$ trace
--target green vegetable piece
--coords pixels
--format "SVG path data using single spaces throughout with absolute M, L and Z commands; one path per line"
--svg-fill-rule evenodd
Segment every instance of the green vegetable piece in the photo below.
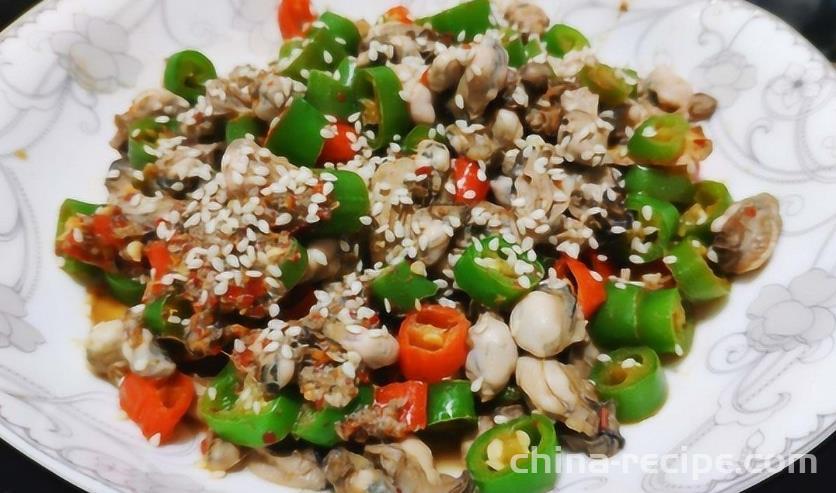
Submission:
M 295 50 L 301 50 L 303 47 L 303 38 L 293 38 L 288 40 L 285 40 L 279 50 L 279 59 L 284 59 L 289 57 L 293 55 Z
M 403 140 L 401 147 L 402 151 L 406 153 L 411 153 L 417 151 L 419 144 L 425 140 L 435 140 L 433 141 L 444 143 L 444 139 L 432 128 L 424 124 L 419 124 L 412 129 Z
M 508 54 L 508 63 L 510 67 L 518 68 L 525 64 L 528 60 L 528 56 L 526 52 L 526 45 L 520 36 L 520 34 L 515 31 L 509 29 L 504 32 L 502 40 L 503 46 Z
M 541 38 L 546 45 L 546 49 L 551 55 L 562 59 L 568 52 L 585 48 L 590 45 L 586 37 L 578 30 L 570 26 L 563 24 L 556 24 L 549 29 Z
M 544 276 L 544 269 L 538 260 L 531 261 L 524 255 L 512 250 L 519 247 L 511 244 L 498 235 L 482 239 L 475 239 L 459 258 L 454 268 L 454 276 L 458 286 L 474 300 L 492 309 L 500 309 L 512 305 L 535 287 Z M 517 274 L 513 266 L 506 261 L 510 253 L 514 253 L 518 260 L 529 266 L 529 272 L 522 276 Z M 523 284 L 520 283 L 520 277 L 524 278 Z M 495 250 L 492 246 L 498 246 Z
M 337 236 L 356 233 L 364 227 L 359 218 L 369 214 L 371 206 L 367 186 L 361 177 L 352 171 L 327 169 L 325 170 L 315 170 L 316 173 L 328 173 L 336 177 L 334 184 L 334 189 L 329 196 L 339 205 L 331 211 L 331 217 L 316 224 L 313 232 L 315 236 Z
M 652 291 L 630 284 L 618 283 L 608 283 L 606 287 L 607 299 L 592 319 L 589 326 L 589 333 L 596 345 L 603 348 L 615 348 L 629 346 L 646 345 L 660 353 L 681 356 L 689 349 L 693 332 L 693 326 L 688 324 L 680 295 L 676 289 L 664 289 Z
M 157 148 L 159 139 L 168 138 L 175 136 L 177 128 L 177 121 L 164 116 L 160 118 L 167 119 L 165 122 L 159 121 L 154 117 L 147 117 L 135 121 L 129 127 L 128 150 L 128 158 L 131 164 L 135 169 L 143 170 L 145 166 L 156 161 L 157 157 L 153 151 Z
M 491 26 L 491 8 L 489 0 L 470 0 L 426 18 L 418 19 L 416 24 L 430 24 L 433 29 L 440 33 L 454 36 L 457 40 L 470 41 L 478 34 L 485 33 Z
M 402 151 L 408 153 L 415 152 L 420 142 L 430 139 L 429 135 L 432 129 L 427 125 L 423 124 L 419 124 L 412 129 L 403 141 L 401 147 Z
M 347 86 L 352 87 L 356 78 L 357 72 L 357 68 L 356 61 L 350 58 L 345 58 L 339 65 L 336 70 L 337 75 L 340 83 Z
M 266 126 L 263 121 L 251 115 L 242 115 L 227 122 L 225 130 L 225 139 L 227 144 L 239 139 L 244 138 L 249 134 L 258 139 L 266 133 Z
M 711 223 L 723 214 L 732 205 L 733 200 L 726 186 L 719 182 L 706 180 L 696 184 L 693 204 L 682 215 L 679 226 L 678 233 L 680 237 L 693 236 L 710 243 L 714 236 L 711 230 Z
M 655 414 L 663 405 L 667 397 L 667 383 L 658 357 L 652 349 L 645 347 L 636 347 L 632 348 L 622 348 L 609 353 L 609 361 L 598 361 L 591 371 L 590 377 L 596 384 L 596 388 L 602 400 L 611 400 L 615 402 L 617 419 L 625 423 L 638 422 Z
M 498 395 L 491 400 L 491 402 L 498 406 L 505 406 L 521 402 L 524 397 L 522 390 L 517 386 L 509 383 Z
M 471 382 L 463 380 L 444 380 L 430 385 L 428 392 L 427 417 L 427 423 L 428 427 L 452 424 L 474 424 L 477 418 L 474 396 L 470 388 Z
M 133 306 L 140 303 L 144 294 L 146 288 L 145 284 L 123 275 L 115 273 L 104 273 L 104 279 L 110 293 L 114 299 L 128 306 Z
M 62 268 L 67 274 L 77 282 L 87 287 L 100 287 L 103 283 L 103 272 L 99 267 L 81 262 L 72 258 L 64 257 Z M 102 206 L 98 204 L 93 204 L 80 201 L 73 199 L 66 199 L 62 204 L 59 213 L 55 237 L 56 243 L 63 237 L 66 229 L 66 224 L 69 218 L 78 215 L 91 216 Z
M 277 397 L 268 401 L 260 400 L 258 413 L 249 405 L 245 407 L 238 399 L 238 388 L 250 386 L 251 392 L 257 392 L 258 383 L 252 382 L 239 383 L 235 368 L 231 363 L 215 378 L 208 391 L 201 397 L 198 403 L 199 415 L 212 431 L 222 439 L 243 447 L 260 448 L 274 444 L 285 438 L 290 432 L 302 406 L 300 395 L 287 389 L 282 390 Z
M 303 277 L 308 267 L 308 258 L 307 249 L 299 243 L 296 239 L 292 239 L 290 248 L 287 253 L 286 258 L 280 266 L 282 283 L 287 291 L 295 287 Z
M 88 264 L 72 258 L 64 258 L 62 267 L 62 270 L 78 283 L 89 288 L 99 288 L 103 282 L 103 271 L 94 265 Z
M 648 250 L 644 252 L 634 251 L 645 263 L 663 257 L 664 251 L 674 236 L 679 222 L 679 212 L 672 204 L 652 197 L 640 194 L 628 194 L 625 204 L 627 210 L 632 211 L 635 219 L 641 223 L 644 228 L 650 227 L 655 228 L 655 232 L 647 233 L 643 232 L 638 234 L 638 238 L 642 241 Z M 633 233 L 624 236 L 632 241 Z
M 731 290 L 729 281 L 716 275 L 706 261 L 705 256 L 707 249 L 702 243 L 692 238 L 686 238 L 668 250 L 668 254 L 676 260 L 668 266 L 684 298 L 691 302 L 706 302 L 727 296 Z
M 525 46 L 525 51 L 526 61 L 530 60 L 545 52 L 542 43 L 536 39 L 531 39 Z
M 143 323 L 145 327 L 157 336 L 173 337 L 177 338 L 183 336 L 184 328 L 181 324 L 171 322 L 170 319 L 175 316 L 181 319 L 188 318 L 191 314 L 191 308 L 185 300 L 179 299 L 170 295 L 159 298 L 146 304 L 143 314 Z
M 329 11 L 324 13 L 320 16 L 319 21 L 324 24 L 334 37 L 338 44 L 343 44 L 348 53 L 353 55 L 357 55 L 361 37 L 359 31 L 354 22 L 344 17 Z
M 360 105 L 352 87 L 345 85 L 325 72 L 315 70 L 310 72 L 305 98 L 315 108 L 325 115 L 331 115 L 343 120 L 360 110 Z
M 398 136 L 405 137 L 411 129 L 413 125 L 407 104 L 399 95 L 402 88 L 400 81 L 395 73 L 391 68 L 384 66 L 377 66 L 358 70 L 354 89 L 364 107 L 361 119 L 366 127 L 376 127 L 374 138 L 368 140 L 370 147 L 375 150 L 384 148 Z
M 673 165 L 685 151 L 687 138 L 690 127 L 688 121 L 682 116 L 677 113 L 651 116 L 636 128 L 627 145 L 629 156 L 639 164 L 659 165 L 663 166 Z
M 302 43 L 302 49 L 294 59 L 282 70 L 283 74 L 296 80 L 305 82 L 311 70 L 333 71 L 347 56 L 346 48 L 337 41 L 331 31 L 325 27 L 320 29 L 313 29 Z
M 164 76 L 164 88 L 182 97 L 192 104 L 196 103 L 199 96 L 205 95 L 205 83 L 209 80 L 217 78 L 217 74 L 214 66 L 210 60 L 200 52 L 192 50 L 186 50 L 174 54 L 167 61 Z
M 695 188 L 686 173 L 664 169 L 640 166 L 631 166 L 627 172 L 625 178 L 627 194 L 643 194 L 659 200 L 670 202 L 676 204 L 691 204 L 694 200 Z
M 63 236 L 66 229 L 66 223 L 69 218 L 78 215 L 90 216 L 94 215 L 99 208 L 104 206 L 98 204 L 94 204 L 72 199 L 65 199 L 60 208 L 58 221 L 56 229 L 56 240 Z
M 399 312 L 406 312 L 414 310 L 416 303 L 422 299 L 434 296 L 438 290 L 438 286 L 424 276 L 414 273 L 407 262 L 402 262 L 394 266 L 390 267 L 382 274 L 372 281 L 371 286 L 372 293 L 377 302 L 383 304 L 387 299 L 392 310 Z
M 599 95 L 600 100 L 604 105 L 611 106 L 618 106 L 624 104 L 636 90 L 637 86 L 637 79 L 631 77 L 626 73 L 604 64 L 599 63 L 591 66 L 585 66 L 578 75 L 578 81 L 592 92 Z
M 294 424 L 292 430 L 292 436 L 318 446 L 327 447 L 333 447 L 343 441 L 337 433 L 337 425 L 351 414 L 372 404 L 374 400 L 374 392 L 372 386 L 360 386 L 358 395 L 344 408 L 338 408 L 327 406 L 319 410 L 315 409 L 312 405 L 307 403 L 303 405 L 297 420 Z
M 686 347 L 690 346 L 687 321 L 680 294 L 676 288 L 647 291 L 640 302 L 638 312 L 638 328 L 639 338 L 642 344 L 648 346 L 659 354 L 672 354 L 678 356 L 684 355 Z
M 635 345 L 639 344 L 638 320 L 639 306 L 642 295 L 642 288 L 631 284 L 609 282 L 605 288 L 607 296 L 606 300 L 593 317 L 589 326 L 589 333 L 596 345 L 605 348 L 610 348 Z
M 321 134 L 322 129 L 329 124 L 323 114 L 304 99 L 295 99 L 289 108 L 270 132 L 267 137 L 265 146 L 275 155 L 285 157 L 294 165 L 311 167 L 315 165 L 324 145 L 324 139 Z
M 558 442 L 554 422 L 540 413 L 529 416 L 524 416 L 494 427 L 477 437 L 467 452 L 466 459 L 467 468 L 480 493 L 545 493 L 551 491 L 557 481 L 557 446 Z M 488 463 L 488 446 L 496 440 L 502 440 L 504 448 L 513 450 L 520 449 L 518 453 L 527 455 L 517 457 L 513 465 L 520 472 L 515 472 L 510 463 L 497 470 Z M 545 455 L 550 459 L 546 465 L 541 459 L 532 462 L 530 450 L 522 450 L 517 435 L 518 430 L 525 433 L 530 440 L 530 445 L 538 455 Z

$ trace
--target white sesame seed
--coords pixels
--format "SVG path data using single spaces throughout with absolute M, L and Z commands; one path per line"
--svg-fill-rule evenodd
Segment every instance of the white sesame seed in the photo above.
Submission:
M 471 383 L 470 390 L 475 393 L 480 391 L 482 387 L 484 380 L 485 379 L 481 376 L 477 378 Z
M 161 442 L 161 434 L 157 433 L 153 435 L 148 440 L 151 445 L 155 447 L 159 447 Z

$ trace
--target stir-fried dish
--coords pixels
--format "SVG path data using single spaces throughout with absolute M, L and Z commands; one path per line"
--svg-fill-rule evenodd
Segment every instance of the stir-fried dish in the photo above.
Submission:
M 124 305 L 116 317 L 95 324 L 85 344 L 91 369 L 118 386 L 120 407 L 152 444 L 161 445 L 200 427 L 205 468 L 221 472 L 245 465 L 266 479 L 293 487 L 351 492 L 546 492 L 556 485 L 556 471 L 519 472 L 534 452 L 554 455 L 558 449 L 611 456 L 625 444 L 618 425 L 647 419 L 663 406 L 667 393 L 663 365 L 687 355 L 694 335 L 694 309 L 728 295 L 731 277 L 761 268 L 771 255 L 782 227 L 776 199 L 766 193 L 735 201 L 723 183 L 699 179 L 700 165 L 713 149 L 701 126 L 717 105 L 664 65 L 645 75 L 599 62 L 582 32 L 551 20 L 534 3 L 514 2 L 503 10 L 485 0 L 473 0 L 421 19 L 398 6 L 373 23 L 351 20 L 329 11 L 315 16 L 306 0 L 284 0 L 279 7 L 279 25 L 286 41 L 266 68 L 240 66 L 221 78 L 206 55 L 187 50 L 168 57 L 161 89 L 145 91 L 115 120 L 118 131 L 111 144 L 122 154 L 106 174 L 107 202 L 98 205 L 67 199 L 61 210 L 55 246 L 65 271 L 96 293 Z M 432 455 L 439 436 L 460 450 L 464 471 L 457 476 L 440 473 Z

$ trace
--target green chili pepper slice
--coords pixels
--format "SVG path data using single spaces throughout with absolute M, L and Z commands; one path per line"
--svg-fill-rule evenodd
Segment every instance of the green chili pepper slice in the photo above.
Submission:
M 679 222 L 679 213 L 675 206 L 667 202 L 648 196 L 640 194 L 628 194 L 625 204 L 627 210 L 632 211 L 636 220 L 642 223 L 643 229 L 641 233 L 632 233 L 625 236 L 632 241 L 635 236 L 640 239 L 647 250 L 634 252 L 645 262 L 653 261 L 662 257 L 665 249 L 674 236 Z M 656 230 L 651 232 L 644 229 L 650 227 Z
M 675 288 L 646 291 L 639 304 L 638 313 L 638 328 L 639 338 L 642 344 L 648 346 L 659 354 L 670 354 L 682 356 L 689 345 L 686 316 L 679 291 Z
M 609 353 L 607 361 L 598 361 L 591 371 L 590 377 L 596 384 L 596 388 L 602 400 L 611 400 L 615 402 L 617 419 L 625 423 L 637 422 L 653 415 L 661 408 L 667 398 L 667 384 L 658 356 L 652 349 L 645 347 L 636 347 L 632 348 L 622 348 Z
M 639 305 L 642 295 L 642 288 L 631 284 L 609 282 L 605 287 L 607 296 L 606 300 L 593 317 L 589 326 L 589 333 L 595 343 L 600 346 L 606 348 L 635 345 L 639 342 L 638 326 L 639 322 Z
M 726 186 L 719 182 L 706 180 L 696 184 L 693 205 L 684 212 L 680 221 L 678 234 L 682 237 L 693 236 L 707 242 L 712 240 L 713 235 L 710 228 L 712 222 L 723 214 L 732 204 L 733 200 Z
M 544 269 L 538 260 L 529 260 L 519 246 L 513 245 L 500 236 L 494 236 L 481 239 L 474 239 L 458 260 L 454 268 L 454 277 L 458 286 L 474 300 L 492 309 L 500 309 L 513 304 L 534 288 L 544 275 Z M 515 264 L 524 264 L 526 272 L 520 275 L 515 270 Z M 514 264 L 509 263 L 508 257 L 517 258 Z M 524 279 L 522 285 L 520 279 Z
M 471 0 L 428 17 L 416 20 L 416 24 L 429 24 L 436 32 L 453 36 L 462 41 L 470 41 L 478 34 L 486 32 L 491 26 L 491 8 L 489 0 Z
M 323 13 L 318 20 L 324 24 L 334 37 L 336 42 L 344 45 L 347 52 L 354 55 L 357 54 L 361 38 L 358 28 L 354 22 L 333 12 L 330 11 Z
M 205 83 L 209 80 L 217 78 L 217 74 L 214 65 L 204 54 L 193 50 L 186 50 L 174 54 L 167 61 L 164 76 L 164 88 L 184 98 L 192 104 L 197 102 L 198 97 L 205 94 Z
M 346 48 L 337 41 L 330 29 L 312 29 L 308 38 L 303 41 L 301 50 L 296 57 L 281 73 L 298 81 L 305 81 L 312 70 L 318 70 L 333 71 L 347 56 Z
M 111 295 L 118 301 L 128 306 L 133 306 L 140 303 L 144 294 L 146 288 L 145 284 L 138 281 L 127 276 L 115 273 L 106 273 L 104 275 L 104 279 Z
M 303 38 L 293 38 L 288 40 L 285 40 L 279 50 L 279 59 L 287 58 L 293 55 L 295 50 L 302 50 L 303 46 Z
M 307 249 L 299 243 L 296 239 L 292 239 L 290 247 L 287 252 L 284 261 L 279 267 L 281 271 L 281 280 L 286 290 L 290 290 L 297 285 L 304 276 L 308 266 L 308 258 Z
M 418 146 L 422 141 L 431 139 L 429 136 L 432 128 L 424 124 L 417 125 L 408 133 L 401 146 L 402 151 L 409 153 L 415 152 Z
M 422 299 L 434 296 L 438 290 L 438 286 L 424 276 L 413 272 L 407 262 L 402 262 L 394 266 L 389 267 L 386 271 L 372 281 L 371 290 L 374 297 L 379 303 L 384 303 L 387 299 L 392 310 L 399 312 L 406 312 L 414 310 L 416 303 Z
M 295 99 L 289 108 L 272 130 L 268 133 L 265 145 L 274 155 L 286 157 L 293 165 L 311 167 L 315 165 L 324 145 L 324 139 L 321 134 L 322 129 L 328 125 L 328 121 L 319 110 L 303 99 Z
M 292 428 L 292 435 L 298 439 L 304 440 L 312 444 L 324 447 L 333 447 L 343 441 L 337 433 L 336 426 L 349 415 L 364 407 L 371 405 L 374 401 L 374 392 L 372 386 L 360 386 L 358 395 L 346 406 L 342 408 L 328 406 L 318 410 L 308 403 L 304 404 L 297 419 Z
M 246 381 L 240 384 L 234 365 L 230 364 L 218 375 L 199 401 L 198 411 L 202 419 L 214 433 L 223 439 L 237 445 L 253 448 L 260 448 L 277 443 L 289 434 L 301 408 L 301 399 L 296 393 L 285 389 L 275 398 L 266 402 L 260 398 L 254 398 L 259 407 L 254 410 L 251 403 L 242 403 L 238 398 L 237 389 L 242 386 L 250 388 L 252 393 L 258 393 L 258 383 Z
M 88 203 L 74 199 L 65 199 L 60 208 L 58 221 L 55 236 L 56 240 L 63 236 L 66 230 L 66 222 L 72 217 L 77 215 L 92 216 L 103 205 L 99 204 Z
M 636 90 L 637 86 L 637 80 L 630 78 L 623 70 L 620 75 L 618 70 L 605 64 L 597 63 L 599 64 L 585 66 L 578 74 L 578 81 L 592 92 L 599 95 L 600 100 L 604 105 L 611 106 L 619 106 L 626 102 Z
M 462 380 L 444 380 L 430 385 L 428 390 L 427 421 L 428 427 L 450 424 L 475 423 L 477 417 L 474 397 L 470 388 L 471 382 Z
M 505 43 L 504 47 L 508 55 L 508 63 L 510 67 L 519 68 L 529 60 L 526 51 L 526 46 L 518 35 L 515 38 Z
M 168 120 L 164 122 L 158 120 L 154 117 L 147 117 L 135 121 L 129 127 L 128 150 L 128 158 L 132 166 L 136 169 L 140 170 L 144 169 L 147 164 L 155 162 L 158 158 L 152 151 L 158 147 L 158 140 L 164 138 L 170 138 L 176 136 L 177 125 L 177 121 L 166 117 L 160 117 Z
M 264 122 L 252 115 L 242 115 L 227 122 L 225 129 L 225 140 L 227 144 L 239 139 L 244 138 L 248 135 L 252 135 L 254 138 L 258 139 L 265 134 L 266 126 Z
M 631 166 L 625 175 L 626 189 L 629 194 L 643 194 L 661 200 L 677 204 L 693 204 L 695 193 L 695 187 L 685 172 L 640 166 Z
M 315 69 L 309 76 L 305 98 L 310 104 L 325 115 L 331 115 L 343 120 L 360 110 L 360 105 L 355 95 L 352 87 L 345 85 L 341 82 L 336 80 L 329 74 Z
M 418 148 L 419 144 L 425 140 L 432 140 L 443 143 L 445 142 L 444 138 L 437 133 L 434 129 L 427 125 L 423 124 L 419 124 L 412 129 L 403 140 L 401 147 L 402 151 L 408 153 L 415 152 Z
M 63 262 L 62 269 L 72 278 L 77 282 L 88 287 L 100 287 L 103 282 L 103 271 L 98 267 L 93 265 L 87 264 L 75 259 L 67 257 L 63 257 Z M 71 217 L 77 215 L 91 216 L 102 206 L 98 204 L 87 203 L 73 199 L 66 199 L 62 204 L 60 209 L 55 238 L 56 242 L 65 234 L 67 220 Z
M 478 437 L 469 448 L 466 457 L 466 464 L 479 493 L 513 493 L 517 492 L 540 493 L 551 491 L 557 481 L 557 448 L 558 442 L 554 424 L 548 417 L 538 414 L 518 418 L 490 429 Z M 530 447 L 539 455 L 546 455 L 550 460 L 544 465 L 542 461 L 532 460 Z M 499 457 L 491 457 L 490 449 L 499 448 L 491 445 L 497 441 L 502 444 L 502 452 Z M 529 443 L 520 442 L 520 432 L 524 436 Z
M 524 397 L 522 390 L 517 386 L 509 383 L 498 395 L 491 400 L 492 403 L 498 406 L 505 406 L 521 402 Z
M 568 52 L 585 48 L 590 45 L 588 39 L 578 30 L 570 26 L 563 24 L 556 24 L 549 29 L 542 37 L 542 39 L 546 45 L 546 49 L 551 55 L 562 59 Z
M 728 295 L 730 291 L 730 284 L 728 280 L 720 277 L 715 274 L 704 258 L 707 248 L 697 240 L 690 238 L 686 238 L 668 250 L 668 255 L 676 259 L 668 267 L 677 283 L 679 289 L 686 300 L 693 302 L 704 302 L 714 300 Z
M 368 139 L 370 147 L 376 150 L 385 147 L 399 135 L 402 139 L 410 131 L 413 125 L 407 105 L 400 95 L 402 87 L 400 81 L 394 71 L 390 67 L 378 66 L 358 70 L 354 88 L 364 108 L 361 117 L 365 127 L 370 127 L 375 134 L 373 138 Z
M 361 177 L 352 171 L 342 170 L 325 169 L 314 171 L 319 174 L 327 173 L 335 177 L 334 189 L 329 196 L 335 201 L 336 207 L 331 210 L 331 217 L 318 223 L 313 227 L 313 236 L 337 236 L 356 233 L 364 227 L 359 218 L 369 215 L 371 205 L 367 186 Z
M 679 114 L 652 115 L 636 128 L 627 145 L 629 156 L 638 163 L 656 165 L 674 165 L 678 159 L 685 151 L 687 136 L 690 128 L 687 120 Z
M 159 298 L 146 304 L 143 314 L 143 323 L 145 327 L 157 336 L 176 337 L 182 337 L 184 330 L 182 325 L 178 323 L 174 323 L 170 321 L 171 317 L 175 316 L 181 319 L 185 319 L 191 316 L 192 310 L 187 301 L 178 298 L 172 295 Z
M 545 50 L 541 42 L 536 39 L 531 39 L 525 46 L 525 51 L 526 61 L 530 60 L 545 52 Z
M 357 70 L 356 60 L 349 58 L 345 58 L 339 65 L 336 70 L 339 82 L 347 86 L 352 87 L 356 78 Z

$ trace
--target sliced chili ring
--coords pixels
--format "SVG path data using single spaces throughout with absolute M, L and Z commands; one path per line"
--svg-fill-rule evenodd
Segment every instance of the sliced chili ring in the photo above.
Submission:
M 599 359 L 591 371 L 590 378 L 595 382 L 597 391 L 603 400 L 613 400 L 616 405 L 616 413 L 619 421 L 627 423 L 640 421 L 656 413 L 663 405 L 667 397 L 667 386 L 663 369 L 657 355 L 652 349 L 645 347 L 636 347 L 632 348 L 622 348 L 608 353 L 603 361 Z

